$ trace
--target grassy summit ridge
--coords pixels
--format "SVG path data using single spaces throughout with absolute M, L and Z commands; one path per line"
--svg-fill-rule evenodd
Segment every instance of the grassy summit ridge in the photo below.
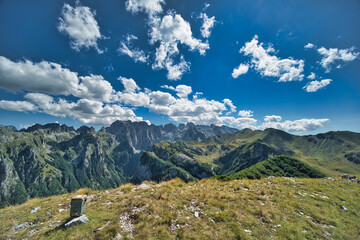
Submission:
M 121 235 L 124 239 L 281 239 L 358 239 L 359 233 L 360 205 L 360 184 L 340 178 L 328 179 L 317 179 L 276 177 L 271 179 L 221 181 L 214 179 L 205 179 L 200 181 L 185 183 L 178 179 L 158 184 L 154 182 L 146 182 L 138 186 L 127 184 L 115 189 L 104 191 L 96 191 L 88 189 L 83 189 L 71 194 L 32 199 L 22 205 L 10 206 L 0 210 L 0 239 L 113 239 Z M 60 226 L 69 218 L 69 203 L 72 195 L 81 194 L 88 194 L 87 209 L 85 213 L 89 218 L 89 222 L 66 230 Z M 31 213 L 34 208 L 38 210 Z

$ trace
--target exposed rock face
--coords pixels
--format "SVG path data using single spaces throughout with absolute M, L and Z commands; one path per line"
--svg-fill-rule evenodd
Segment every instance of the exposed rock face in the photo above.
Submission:
M 196 179 L 190 173 L 183 169 L 175 165 L 168 161 L 165 161 L 157 157 L 152 153 L 148 152 L 144 152 L 140 160 L 140 163 L 135 173 L 133 178 L 131 180 L 132 183 L 138 184 L 145 180 L 150 180 L 159 182 L 169 180 L 177 177 L 182 179 L 187 182 L 187 181 L 191 181 Z
M 33 132 L 37 130 L 44 130 L 49 133 L 54 132 L 69 132 L 74 131 L 76 130 L 72 127 L 69 127 L 65 125 L 66 124 L 61 125 L 57 123 L 51 123 L 43 125 L 39 124 L 36 124 L 26 129 L 22 129 L 21 131 L 26 132 Z
M 138 150 L 150 150 L 153 144 L 163 141 L 167 141 L 174 142 L 180 140 L 198 140 L 198 141 L 221 134 L 230 133 L 234 133 L 238 131 L 238 129 L 222 126 L 221 127 L 213 125 L 208 126 L 202 125 L 195 125 L 189 122 L 187 125 L 181 124 L 178 127 L 173 124 L 169 124 L 157 126 L 153 124 L 149 125 L 145 122 L 117 121 L 106 128 L 106 132 L 107 132 L 115 136 L 118 142 L 127 141 L 131 147 L 133 147 Z
M 349 152 L 351 153 L 347 153 L 343 156 L 345 156 L 345 158 L 354 163 L 359 164 L 360 164 L 360 152 Z

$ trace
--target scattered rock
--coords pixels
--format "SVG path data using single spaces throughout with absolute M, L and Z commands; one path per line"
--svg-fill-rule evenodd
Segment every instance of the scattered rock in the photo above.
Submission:
M 247 233 L 251 233 L 253 231 L 245 229 L 243 230 Z
M 91 194 L 87 196 L 87 202 L 91 202 L 91 200 L 96 196 L 93 194 Z
M 347 179 L 350 181 L 357 182 L 358 182 L 357 177 L 355 176 L 353 176 L 345 174 L 344 175 L 340 175 L 342 178 Z
M 281 224 L 279 224 L 274 226 L 277 228 L 280 228 L 281 226 Z
M 29 234 L 31 237 L 34 233 L 38 232 L 36 229 L 32 229 L 29 233 Z
M 323 179 L 327 180 L 336 181 L 334 178 L 330 177 L 326 177 Z
M 199 212 L 195 211 L 197 212 L 194 212 L 194 215 L 197 219 L 199 216 Z
M 62 209 L 58 209 L 59 213 L 63 212 L 65 209 L 61 208 Z
M 345 211 L 349 211 L 348 210 L 345 206 L 341 205 L 340 208 Z
M 322 199 L 329 199 L 329 197 L 325 196 L 321 196 Z
M 329 233 L 330 232 L 325 231 L 324 235 L 326 238 L 331 237 L 333 236 Z
M 276 178 L 274 176 L 271 176 L 267 177 L 267 179 L 271 179 Z
M 120 233 L 116 233 L 118 234 L 112 239 L 114 240 L 118 240 L 123 238 L 121 234 Z
M 85 223 L 89 221 L 88 217 L 86 215 L 82 215 L 82 216 L 75 218 L 74 218 L 65 224 L 65 228 L 69 228 L 80 224 Z
M 17 230 L 29 227 L 31 225 L 27 222 L 25 222 L 21 224 L 15 224 L 15 230 Z
M 108 222 L 103 226 L 94 230 L 94 234 L 95 233 L 104 229 L 104 228 L 110 224 L 110 222 Z
M 41 207 L 37 207 L 33 209 L 30 213 L 32 214 L 37 212 L 40 208 Z
M 144 184 L 142 184 L 137 187 L 133 189 L 133 191 L 136 190 L 141 190 L 139 189 L 143 190 L 151 188 L 150 187 L 150 185 L 146 184 L 142 183 Z
M 132 237 L 134 226 L 133 221 L 137 218 L 137 214 L 145 209 L 148 205 L 141 207 L 133 207 L 132 210 L 125 212 L 120 216 L 120 226 L 123 232 L 127 233 L 129 238 L 133 238 Z
M 296 183 L 298 183 L 291 177 L 281 177 L 284 179 L 290 180 L 291 182 Z
M 46 212 L 45 214 L 50 217 L 52 217 L 52 214 L 50 212 Z

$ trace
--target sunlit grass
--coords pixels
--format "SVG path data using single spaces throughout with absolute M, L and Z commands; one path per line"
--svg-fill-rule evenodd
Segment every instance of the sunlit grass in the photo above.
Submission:
M 335 181 L 322 179 L 298 179 L 274 178 L 255 180 L 240 180 L 225 182 L 209 179 L 187 184 L 178 179 L 173 180 L 159 184 L 152 182 L 147 182 L 141 187 L 129 184 L 124 185 L 119 188 L 105 191 L 95 191 L 87 189 L 80 190 L 75 193 L 30 200 L 22 205 L 8 207 L 0 210 L 0 239 L 111 239 L 121 234 L 123 238 L 144 239 L 267 239 L 271 238 L 282 239 L 356 239 L 359 235 L 360 203 L 360 184 L 339 178 Z M 85 213 L 89 218 L 89 222 L 66 230 L 60 226 L 69 219 L 69 203 L 72 195 L 81 193 L 89 195 L 89 199 Z M 16 224 L 20 224 L 25 222 L 34 224 L 22 229 L 14 230 Z M 36 213 L 29 214 L 36 207 L 41 207 Z M 349 211 L 341 210 L 340 205 L 345 206 Z M 126 228 L 124 222 L 129 224 L 130 228 Z M 126 220 L 121 221 L 121 217 Z

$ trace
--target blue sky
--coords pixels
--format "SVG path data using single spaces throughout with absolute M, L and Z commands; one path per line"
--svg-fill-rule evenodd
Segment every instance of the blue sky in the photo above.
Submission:
M 348 130 L 360 132 L 360 2 L 355 0 L 343 2 L 335 0 L 311 1 L 234 1 L 118 0 L 94 1 L 2 0 L 0 7 L 0 124 L 21 127 L 38 123 L 59 122 L 77 127 L 86 124 L 98 128 L 117 120 L 148 121 L 154 124 L 193 122 L 197 124 L 223 124 L 240 128 L 262 129 L 272 127 L 298 134 L 304 134 L 338 130 Z

